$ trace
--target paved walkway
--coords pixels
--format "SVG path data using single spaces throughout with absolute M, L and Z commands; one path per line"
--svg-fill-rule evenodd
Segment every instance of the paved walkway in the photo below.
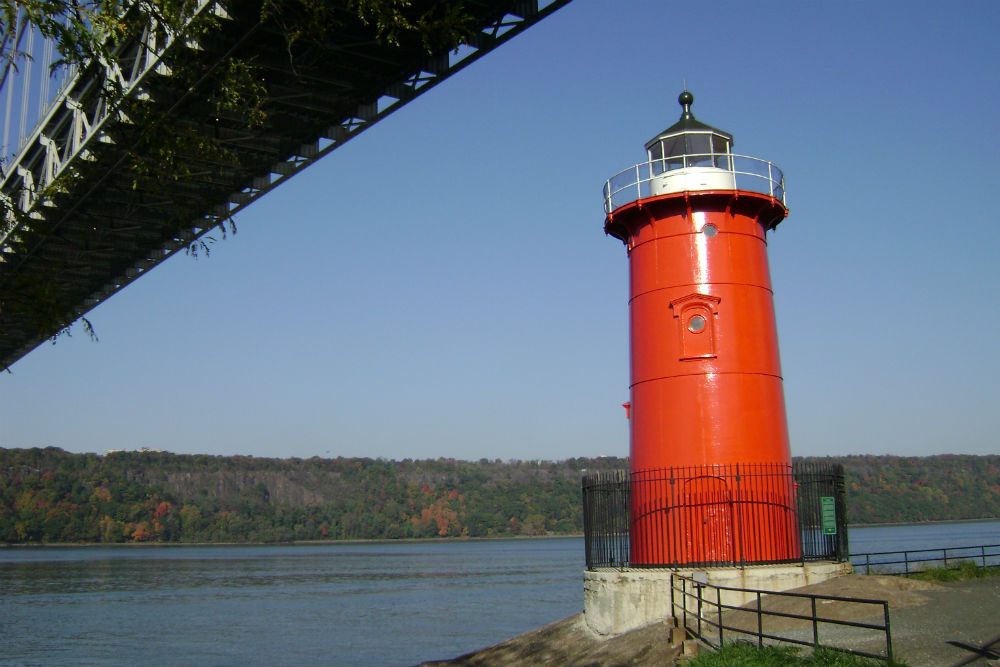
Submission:
M 797 590 L 822 594 L 888 600 L 895 659 L 913 667 L 1000 667 L 1000 577 L 953 583 L 933 584 L 897 577 L 851 575 Z M 424 667 L 594 667 L 666 667 L 675 664 L 678 650 L 669 646 L 669 626 L 658 624 L 611 639 L 599 638 L 587 629 L 580 614 L 496 645 L 452 660 L 424 663 Z M 837 646 L 855 648 L 878 654 L 884 653 L 884 635 L 867 631 L 859 633 L 848 628 L 827 627 L 822 630 L 821 641 Z M 857 618 L 855 609 L 823 607 L 823 615 L 835 618 Z M 811 638 L 811 624 L 805 629 L 799 621 L 788 621 L 783 630 L 794 635 L 801 633 L 803 639 Z M 768 631 L 778 629 L 780 624 L 769 623 Z M 786 609 L 805 614 L 806 609 Z
M 1000 577 L 949 583 L 930 583 L 899 577 L 851 575 L 795 590 L 799 592 L 888 600 L 890 607 L 891 634 L 895 659 L 912 667 L 958 667 L 966 665 L 1000 667 Z M 821 643 L 841 647 L 858 649 L 875 654 L 885 654 L 884 635 L 873 631 L 826 625 L 820 631 Z M 833 603 L 819 610 L 823 616 L 881 623 L 881 617 L 861 618 L 861 614 L 872 613 L 874 609 L 861 609 L 848 603 Z M 812 624 L 789 620 L 776 619 L 766 624 L 778 634 L 810 641 Z M 787 598 L 776 597 L 764 602 L 764 609 L 809 614 L 805 601 L 792 602 Z M 801 608 L 789 608 L 800 603 Z
M 1000 576 L 985 579 L 939 584 L 936 588 L 920 591 L 929 599 L 926 603 L 894 609 L 890 606 L 890 614 L 894 651 L 897 659 L 913 667 L 937 667 L 971 665 L 981 666 L 988 665 L 1000 667 Z

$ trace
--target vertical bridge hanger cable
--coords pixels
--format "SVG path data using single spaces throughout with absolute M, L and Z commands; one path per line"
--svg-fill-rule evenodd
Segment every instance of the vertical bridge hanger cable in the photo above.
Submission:
M 22 144 L 27 134 L 28 114 L 30 99 L 34 44 L 35 38 L 35 30 L 30 26 L 27 35 L 27 56 L 24 62 L 24 72 L 21 78 L 21 96 L 20 123 L 18 135 L 18 148 Z
M 12 114 L 14 80 L 13 73 L 17 71 L 17 66 L 16 62 L 28 22 L 26 13 L 19 7 L 15 21 L 0 38 L 0 57 L 2 61 L 0 65 L 0 93 L 6 88 L 2 141 L 0 145 L 0 160 L 5 160 L 9 157 L 10 149 L 10 129 Z

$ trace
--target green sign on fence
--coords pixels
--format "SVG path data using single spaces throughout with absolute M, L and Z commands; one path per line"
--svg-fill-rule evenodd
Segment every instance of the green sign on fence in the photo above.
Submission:
M 837 534 L 837 523 L 835 497 L 823 496 L 820 498 L 822 527 L 824 535 L 833 535 Z

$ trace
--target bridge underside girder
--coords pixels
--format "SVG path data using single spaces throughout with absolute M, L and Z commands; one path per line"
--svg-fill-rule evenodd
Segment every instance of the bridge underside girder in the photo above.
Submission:
M 7 367 L 153 267 L 182 249 L 197 249 L 200 237 L 226 224 L 234 214 L 360 132 L 484 54 L 570 1 L 557 0 L 539 8 L 537 1 L 463 0 L 462 5 L 475 27 L 458 53 L 449 46 L 430 53 L 419 39 L 392 45 L 349 14 L 322 38 L 290 43 L 277 21 L 262 20 L 258 3 L 232 2 L 226 5 L 215 31 L 165 52 L 124 108 L 127 118 L 113 117 L 74 159 L 72 174 L 44 192 L 37 184 L 46 177 L 46 131 L 49 143 L 56 130 L 42 125 L 36 146 L 27 145 L 4 178 L 2 194 L 15 203 L 27 192 L 35 198 L 14 226 L 9 223 L 0 252 L 0 368 Z M 241 109 L 224 110 L 210 95 L 210 83 L 234 58 L 253 65 L 253 75 L 263 91 L 263 121 L 255 126 Z M 165 154 L 157 150 L 163 133 L 182 138 Z M 190 85 L 191 78 L 175 75 L 182 68 L 199 68 L 201 85 Z

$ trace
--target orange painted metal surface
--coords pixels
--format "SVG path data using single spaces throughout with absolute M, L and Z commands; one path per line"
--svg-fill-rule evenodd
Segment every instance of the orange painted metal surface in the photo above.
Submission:
M 764 234 L 788 214 L 781 202 L 767 195 L 734 190 L 673 193 L 639 200 L 618 208 L 607 217 L 606 230 L 627 242 L 630 267 L 631 393 L 630 401 L 631 469 L 633 480 L 668 468 L 767 464 L 788 467 L 788 480 L 756 487 L 736 486 L 717 475 L 702 474 L 699 481 L 689 481 L 682 504 L 689 515 L 681 522 L 676 493 L 653 485 L 633 485 L 632 563 L 658 563 L 667 540 L 679 564 L 727 560 L 719 550 L 737 548 L 757 562 L 798 559 L 798 533 L 776 325 Z M 701 532 L 734 536 L 731 540 L 700 539 Z

